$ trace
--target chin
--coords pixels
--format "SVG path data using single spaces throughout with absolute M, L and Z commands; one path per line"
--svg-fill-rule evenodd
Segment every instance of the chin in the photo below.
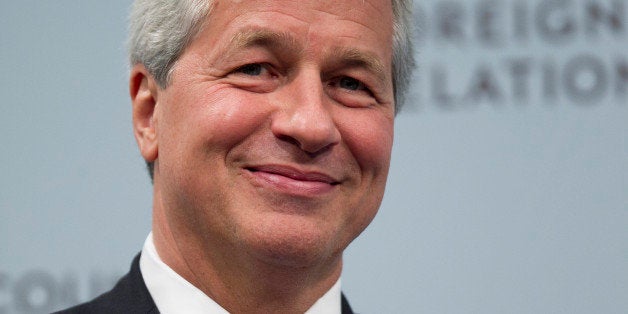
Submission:
M 290 222 L 280 219 L 267 224 L 260 224 L 251 236 L 248 242 L 259 259 L 266 263 L 284 267 L 303 268 L 311 267 L 317 265 L 328 265 L 332 264 L 339 259 L 342 251 L 346 245 L 339 245 L 338 240 L 337 233 L 330 230 L 326 230 L 310 222 L 298 221 L 304 219 L 292 219 L 297 221 Z

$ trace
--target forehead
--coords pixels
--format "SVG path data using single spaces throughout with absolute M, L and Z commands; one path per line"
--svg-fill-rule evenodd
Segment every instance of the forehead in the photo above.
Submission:
M 247 46 L 272 46 L 277 51 L 296 53 L 301 58 L 316 62 L 326 62 L 337 57 L 356 61 L 375 71 L 383 81 L 391 81 L 392 55 L 392 6 L 390 0 L 343 0 L 339 1 L 315 0 L 286 1 L 282 0 L 218 0 L 213 3 L 211 12 L 204 22 L 200 32 L 188 48 L 202 54 L 207 61 L 217 61 L 230 57 L 232 52 Z
M 336 14 L 339 12 L 344 12 L 346 16 L 365 15 L 373 14 L 379 16 L 384 16 L 388 13 L 392 13 L 392 0 L 292 0 L 214 0 L 212 5 L 213 9 L 221 9 L 226 8 L 230 10 L 241 8 L 252 10 L 268 10 L 288 12 L 291 11 L 295 13 L 302 12 L 309 10 L 316 10 L 325 13 Z
M 272 29 L 283 32 L 291 32 L 300 39 L 313 40 L 322 37 L 329 41 L 332 36 L 336 43 L 345 40 L 351 40 L 364 41 L 364 44 L 373 45 L 369 40 L 376 41 L 378 47 L 392 47 L 392 6 L 390 0 L 339 0 L 334 1 L 322 0 L 216 0 L 206 23 L 206 27 L 217 29 L 224 34 L 232 34 L 237 32 L 237 28 L 257 26 Z

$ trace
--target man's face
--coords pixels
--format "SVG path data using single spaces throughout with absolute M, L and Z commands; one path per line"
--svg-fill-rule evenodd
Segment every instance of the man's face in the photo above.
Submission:
M 177 62 L 168 87 L 158 91 L 153 119 L 156 135 L 155 183 L 158 206 L 165 208 L 168 224 L 175 237 L 200 245 L 215 254 L 222 252 L 243 252 L 271 262 L 299 266 L 339 258 L 341 252 L 374 218 L 383 196 L 393 140 L 394 101 L 391 75 L 392 13 L 390 1 L 379 0 L 323 1 L 256 1 L 216 1 L 208 21 Z

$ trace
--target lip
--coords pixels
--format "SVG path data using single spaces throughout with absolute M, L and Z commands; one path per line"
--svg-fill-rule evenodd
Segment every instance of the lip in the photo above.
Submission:
M 260 165 L 258 166 L 249 166 L 244 168 L 253 180 L 255 185 L 274 190 L 281 193 L 299 196 L 307 196 L 305 197 L 317 196 L 331 192 L 341 182 L 327 174 L 316 171 L 306 171 L 294 167 L 283 165 Z

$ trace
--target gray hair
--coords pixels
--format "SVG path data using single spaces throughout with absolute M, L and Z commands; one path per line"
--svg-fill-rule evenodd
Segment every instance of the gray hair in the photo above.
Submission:
M 135 0 L 131 11 L 130 18 L 128 45 L 130 65 L 143 64 L 161 88 L 166 88 L 169 82 L 169 78 L 176 62 L 184 50 L 199 32 L 205 19 L 210 13 L 212 6 L 212 0 Z M 395 104 L 395 112 L 399 112 L 405 100 L 405 96 L 410 84 L 412 72 L 415 66 L 413 46 L 412 0 L 392 0 L 393 20 L 393 46 L 392 69 Z M 148 167 L 151 178 L 153 177 L 153 164 L 148 162 Z

